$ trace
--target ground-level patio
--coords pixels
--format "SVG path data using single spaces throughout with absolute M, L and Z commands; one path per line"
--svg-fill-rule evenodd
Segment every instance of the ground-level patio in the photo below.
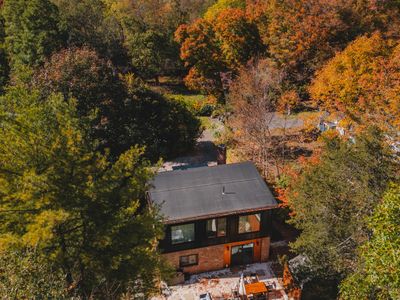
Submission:
M 154 300 L 198 300 L 200 295 L 209 292 L 211 295 L 213 300 L 234 299 L 234 291 L 238 290 L 240 280 L 242 273 L 245 278 L 252 275 L 256 274 L 260 282 L 264 283 L 268 289 L 268 299 L 272 300 L 285 299 L 289 299 L 283 288 L 281 278 L 278 278 L 273 271 L 271 262 L 266 263 L 257 263 L 241 267 L 237 267 L 224 269 L 218 271 L 202 273 L 191 276 L 189 280 L 182 284 L 171 286 L 164 290 L 164 295 L 151 299 Z

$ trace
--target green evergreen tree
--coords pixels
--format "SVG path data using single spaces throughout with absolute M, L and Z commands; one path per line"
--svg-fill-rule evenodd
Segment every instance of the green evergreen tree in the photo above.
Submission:
M 312 269 L 316 275 L 329 278 L 338 278 L 353 270 L 356 265 L 356 248 L 368 238 L 368 232 L 365 227 L 365 218 L 371 215 L 386 189 L 389 182 L 394 179 L 398 166 L 384 140 L 383 134 L 378 130 L 372 127 L 368 132 L 355 137 L 355 142 L 341 140 L 340 137 L 326 140 L 326 144 L 317 164 L 309 164 L 303 172 L 292 184 L 288 199 L 294 214 L 290 222 L 302 232 L 296 241 L 290 245 L 295 252 L 307 255 L 312 263 Z
M 155 288 L 154 280 L 160 276 L 163 264 L 155 249 L 156 240 L 162 237 L 163 227 L 156 210 L 146 207 L 145 194 L 152 174 L 149 163 L 142 159 L 143 149 L 132 148 L 120 156 L 113 164 L 108 155 L 95 152 L 97 145 L 90 137 L 89 117 L 78 117 L 75 101 L 67 101 L 59 94 L 51 94 L 45 102 L 35 90 L 27 90 L 17 86 L 12 88 L 0 100 L 0 212 L 1 216 L 0 231 L 0 251 L 33 247 L 52 264 L 65 272 L 68 289 L 86 297 L 92 294 L 107 298 L 111 287 L 119 287 L 114 293 L 118 294 L 130 289 L 147 294 Z
M 400 184 L 392 184 L 376 209 L 372 217 L 368 219 L 368 227 L 371 231 L 372 235 L 368 242 L 367 242 L 359 248 L 359 259 L 357 265 L 356 271 L 346 278 L 341 285 L 341 299 L 384 299 L 391 300 L 400 299 Z
M 13 68 L 17 68 L 22 65 L 27 65 L 31 67 L 35 67 L 39 65 L 54 51 L 60 48 L 64 41 L 65 37 L 62 23 L 60 21 L 57 7 L 50 0 L 8 0 L 4 2 L 3 13 L 5 21 L 5 30 L 6 36 L 5 41 L 7 52 Z

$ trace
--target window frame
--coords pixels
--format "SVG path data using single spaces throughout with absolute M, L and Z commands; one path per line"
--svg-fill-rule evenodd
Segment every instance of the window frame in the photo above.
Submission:
M 179 256 L 179 267 L 182 268 L 192 266 L 198 265 L 199 263 L 199 256 L 196 252 L 196 254 L 191 254 Z M 195 263 L 191 263 L 184 265 L 182 264 L 181 259 L 184 257 L 188 257 L 188 261 L 190 260 L 189 257 L 192 257 L 190 256 L 194 256 L 196 257 L 196 261 Z
M 207 219 L 206 222 L 206 231 L 207 239 L 212 239 L 226 237 L 227 235 L 227 217 L 218 217 L 220 218 L 215 218 Z M 216 232 L 215 230 L 216 235 L 214 236 L 208 236 L 208 226 L 207 226 L 209 221 L 213 221 L 211 220 L 216 220 Z M 220 219 L 225 219 L 225 226 L 224 235 L 218 235 L 218 228 L 219 220 L 222 220 Z
M 237 234 L 240 235 L 259 232 L 261 231 L 261 223 L 262 216 L 261 212 L 256 212 L 254 213 L 249 213 L 241 215 L 238 216 L 237 223 Z M 259 228 L 258 230 L 254 230 L 250 231 L 240 232 L 240 218 L 252 215 L 256 215 L 258 214 L 260 218 L 259 221 Z
M 170 228 L 169 232 L 170 236 L 170 242 L 172 246 L 184 244 L 193 243 L 196 239 L 196 229 L 195 222 L 188 222 L 190 223 L 177 224 L 171 225 Z M 174 241 L 172 237 L 173 227 L 185 226 L 186 225 L 192 225 L 193 227 L 193 240 L 189 241 L 175 242 Z

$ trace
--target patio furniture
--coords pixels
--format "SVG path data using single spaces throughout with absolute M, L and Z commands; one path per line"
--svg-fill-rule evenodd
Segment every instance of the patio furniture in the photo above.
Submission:
M 268 291 L 268 290 L 264 282 L 254 282 L 256 283 L 245 284 L 245 288 L 247 299 L 259 300 L 263 299 L 267 299 Z
M 203 294 L 202 293 L 199 297 L 200 300 L 212 300 L 211 294 L 207 292 L 207 293 Z
M 259 278 L 257 274 L 255 273 L 253 273 L 250 275 L 250 279 L 251 283 L 254 283 L 259 282 Z

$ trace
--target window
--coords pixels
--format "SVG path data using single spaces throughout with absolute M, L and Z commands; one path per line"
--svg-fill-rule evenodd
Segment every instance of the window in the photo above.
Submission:
M 221 237 L 226 236 L 226 218 L 216 218 L 218 219 L 213 219 L 207 220 L 207 237 L 210 238 Z
M 171 240 L 172 244 L 176 244 L 194 241 L 194 223 L 190 223 L 190 224 L 179 225 L 171 227 Z
M 196 254 L 192 254 L 194 255 L 180 256 L 179 261 L 180 267 L 182 267 L 196 265 L 198 264 L 198 255 Z
M 239 226 L 238 231 L 241 235 L 241 233 L 245 233 L 259 231 L 260 229 L 260 223 L 261 215 L 262 214 L 258 213 L 256 214 L 252 214 L 241 216 L 239 216 Z

